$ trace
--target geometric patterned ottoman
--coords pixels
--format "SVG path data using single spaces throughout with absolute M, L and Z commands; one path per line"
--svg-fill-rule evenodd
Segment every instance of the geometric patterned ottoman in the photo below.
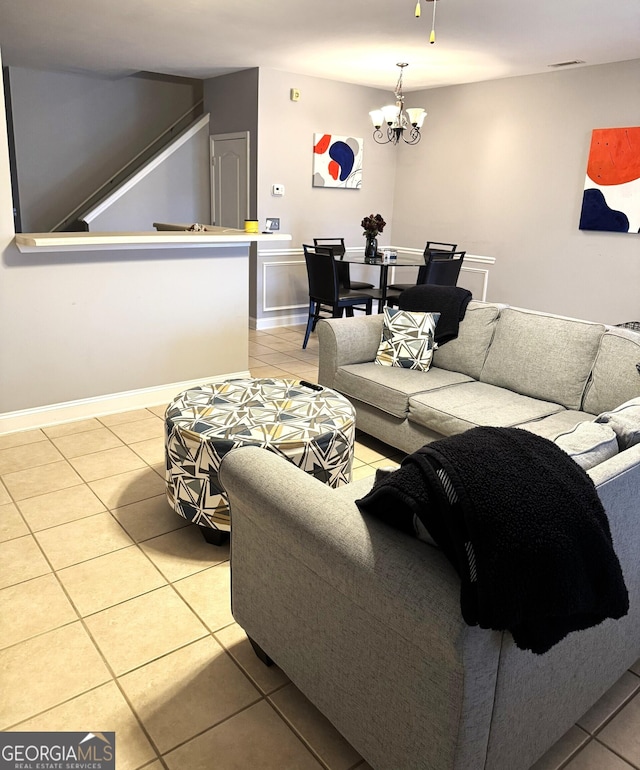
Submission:
M 230 528 L 229 504 L 218 478 L 218 472 L 222 458 L 233 448 L 250 445 L 264 447 L 284 457 L 333 488 L 350 482 L 355 432 L 355 409 L 345 397 L 331 389 L 297 380 L 271 378 L 230 380 L 193 388 L 178 395 L 168 407 L 165 414 L 166 442 L 166 487 L 168 501 L 177 513 L 199 526 L 207 541 L 219 545 L 227 539 Z

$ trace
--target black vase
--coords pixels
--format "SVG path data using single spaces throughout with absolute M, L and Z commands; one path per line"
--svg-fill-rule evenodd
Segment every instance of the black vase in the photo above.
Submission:
M 377 243 L 377 238 L 373 236 L 367 236 L 366 240 L 365 253 L 365 260 L 375 260 L 378 254 Z

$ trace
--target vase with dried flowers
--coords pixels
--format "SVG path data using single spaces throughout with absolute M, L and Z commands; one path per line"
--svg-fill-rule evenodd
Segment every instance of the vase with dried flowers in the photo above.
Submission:
M 377 236 L 383 232 L 386 222 L 380 214 L 371 214 L 368 216 L 364 217 L 361 223 L 363 230 L 363 234 L 366 238 L 365 255 L 365 259 L 375 259 L 377 256 Z

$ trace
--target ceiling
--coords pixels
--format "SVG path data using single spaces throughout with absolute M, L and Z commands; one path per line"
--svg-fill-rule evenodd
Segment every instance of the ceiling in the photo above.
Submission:
M 414 18 L 415 0 L 271 0 L 10 0 L 0 0 L 0 48 L 4 65 L 87 73 L 94 72 L 118 78 L 140 71 L 205 78 L 255 66 L 391 89 L 397 78 L 396 62 L 409 62 L 404 77 L 405 91 L 551 71 L 549 64 L 582 59 L 589 65 L 640 58 L 640 0 L 438 0 L 436 22 L 437 42 L 428 44 L 434 2 L 421 0 L 422 17 Z

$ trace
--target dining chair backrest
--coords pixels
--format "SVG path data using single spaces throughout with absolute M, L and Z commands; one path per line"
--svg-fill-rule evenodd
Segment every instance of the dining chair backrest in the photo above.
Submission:
M 432 256 L 426 268 L 427 273 L 425 283 L 433 285 L 448 286 L 454 286 L 456 285 L 466 252 L 460 251 L 458 252 L 450 252 L 445 254 Z
M 309 288 L 309 296 L 323 303 L 332 304 L 338 301 L 339 293 L 337 272 L 335 259 L 330 249 L 320 247 L 316 248 L 309 245 L 303 245 Z
M 427 241 L 423 254 L 425 265 L 419 267 L 416 284 L 424 284 L 427 280 L 429 263 L 434 255 L 444 258 L 450 257 L 456 250 L 458 244 L 452 244 L 440 242 Z
M 313 239 L 315 247 L 322 246 L 328 246 L 332 248 L 334 257 L 338 257 L 341 259 L 344 257 L 346 249 L 344 241 L 344 238 L 337 238 L 315 238 Z

